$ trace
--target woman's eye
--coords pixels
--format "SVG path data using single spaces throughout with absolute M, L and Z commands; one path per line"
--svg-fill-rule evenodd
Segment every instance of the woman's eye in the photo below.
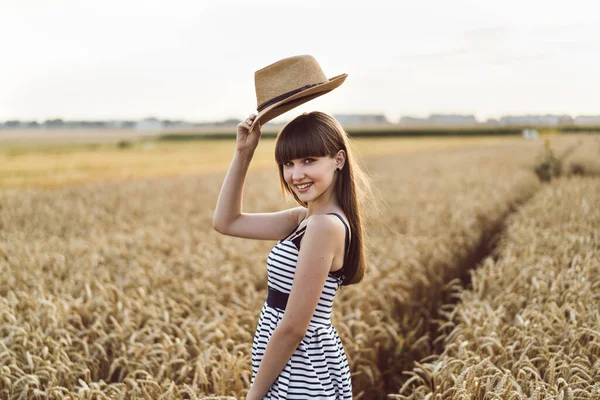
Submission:
M 315 161 L 317 161 L 313 158 L 308 157 L 310 158 L 306 158 L 302 161 L 307 164 Z M 293 165 L 293 162 L 289 161 L 286 162 L 282 164 L 285 165 L 283 166 L 289 167 Z

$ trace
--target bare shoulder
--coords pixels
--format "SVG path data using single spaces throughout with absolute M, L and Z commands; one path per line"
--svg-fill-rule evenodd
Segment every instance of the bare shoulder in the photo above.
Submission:
M 313 216 L 312 216 L 307 224 L 306 234 L 311 235 L 315 235 L 325 240 L 330 239 L 337 241 L 338 237 L 343 237 L 345 233 L 345 229 L 342 223 L 335 215 L 318 214 Z

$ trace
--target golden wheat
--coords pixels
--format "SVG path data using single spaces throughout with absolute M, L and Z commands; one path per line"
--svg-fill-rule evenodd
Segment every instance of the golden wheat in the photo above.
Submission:
M 222 172 L 209 175 L 145 179 L 128 182 L 103 182 L 48 190 L 32 189 L 0 193 L 0 373 L 0 398 L 189 398 L 209 396 L 243 397 L 249 386 L 251 344 L 259 310 L 266 298 L 266 256 L 272 243 L 221 236 L 211 229 L 212 215 L 223 176 Z M 455 298 L 474 256 L 496 231 L 506 215 L 541 187 L 528 163 L 537 144 L 525 142 L 492 147 L 368 158 L 367 164 L 380 195 L 381 216 L 371 215 L 368 233 L 371 268 L 362 284 L 340 290 L 332 318 L 347 352 L 352 371 L 355 398 L 379 398 L 405 384 L 413 364 L 431 353 L 442 343 L 432 336 L 433 328 L 443 323 L 443 313 L 459 313 L 443 305 Z M 253 171 L 248 177 L 244 197 L 244 212 L 273 211 L 283 208 L 275 169 Z M 472 386 L 495 385 L 509 391 L 514 379 L 480 382 L 471 369 L 463 374 L 465 394 Z M 579 359 L 555 365 L 557 370 L 573 367 L 573 373 L 582 380 L 588 364 Z M 480 356 L 494 351 L 500 339 L 490 336 Z M 465 316 L 475 328 L 483 331 L 481 313 Z M 431 371 L 407 384 L 437 382 Z M 458 354 L 471 354 L 468 342 L 452 348 Z M 505 358 L 521 354 L 507 347 Z M 519 304 L 507 302 L 506 307 L 514 312 Z M 561 138 L 565 147 L 573 138 Z M 480 368 L 492 368 L 484 362 Z
M 452 315 L 452 331 L 444 338 L 445 352 L 414 368 L 413 373 L 433 377 L 427 381 L 420 381 L 418 387 L 404 388 L 396 398 L 409 399 L 458 399 L 465 395 L 471 398 L 496 398 L 537 399 L 561 398 L 600 399 L 600 280 L 600 179 L 593 177 L 572 177 L 559 179 L 546 186 L 509 219 L 508 226 L 495 253 L 473 272 L 473 288 L 462 293 L 462 302 Z

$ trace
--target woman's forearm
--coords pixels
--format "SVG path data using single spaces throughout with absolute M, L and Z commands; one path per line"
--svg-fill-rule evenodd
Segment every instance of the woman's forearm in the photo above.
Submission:
M 225 230 L 230 223 L 242 213 L 242 199 L 244 183 L 248 169 L 255 150 L 242 151 L 236 150 L 231 164 L 223 184 L 221 188 L 213 218 L 213 228 L 219 231 Z
M 253 383 L 245 400 L 251 400 L 262 399 L 294 353 L 302 339 L 295 335 L 291 334 L 280 328 L 276 328 L 268 342 Z

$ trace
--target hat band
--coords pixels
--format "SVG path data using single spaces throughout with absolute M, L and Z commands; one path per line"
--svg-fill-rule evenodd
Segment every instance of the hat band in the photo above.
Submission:
M 259 112 L 271 105 L 286 99 L 300 92 L 315 86 L 325 83 L 324 81 L 319 83 L 306 85 L 302 87 L 285 93 L 275 97 L 263 103 L 257 107 L 257 111 Z

